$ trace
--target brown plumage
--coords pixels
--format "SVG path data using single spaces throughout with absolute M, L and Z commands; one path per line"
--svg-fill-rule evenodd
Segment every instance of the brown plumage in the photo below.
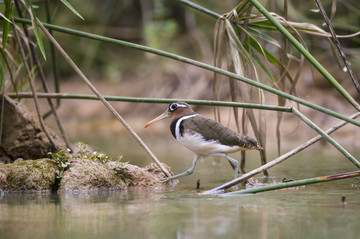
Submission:
M 238 162 L 227 155 L 229 153 L 233 153 L 242 150 L 260 150 L 262 149 L 255 139 L 248 136 L 244 136 L 233 131 L 213 120 L 200 115 L 194 112 L 188 104 L 183 102 L 177 102 L 169 105 L 168 109 L 163 114 L 148 122 L 145 126 L 146 127 L 164 118 L 171 118 L 170 130 L 174 137 L 183 145 L 192 151 L 196 153 L 196 155 L 191 168 L 183 173 L 166 179 L 166 180 L 173 179 L 191 174 L 195 167 L 198 158 L 205 156 L 218 156 L 226 158 L 233 166 L 235 170 L 235 177 L 237 177 L 238 171 Z
M 243 149 L 261 149 L 256 140 L 248 136 L 244 136 L 233 131 L 217 122 L 213 120 L 200 115 L 196 115 L 196 117 L 189 118 L 189 119 L 183 122 L 183 127 L 191 130 L 198 133 L 202 134 L 205 140 L 209 141 L 210 140 L 217 140 L 221 144 L 231 146 L 238 146 Z

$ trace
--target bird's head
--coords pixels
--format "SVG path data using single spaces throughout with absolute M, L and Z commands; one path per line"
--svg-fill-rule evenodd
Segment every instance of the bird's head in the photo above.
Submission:
M 171 103 L 168 107 L 168 109 L 162 114 L 145 124 L 145 128 L 154 123 L 162 119 L 167 118 L 177 118 L 184 115 L 194 114 L 195 113 L 187 103 L 183 102 L 174 102 L 176 103 Z

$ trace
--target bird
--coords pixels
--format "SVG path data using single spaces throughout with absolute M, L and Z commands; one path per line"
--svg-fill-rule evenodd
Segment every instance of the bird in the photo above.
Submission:
M 163 181 L 167 181 L 193 174 L 197 161 L 201 158 L 211 156 L 223 157 L 229 161 L 235 171 L 234 177 L 237 178 L 239 167 L 238 161 L 227 155 L 242 150 L 262 150 L 262 148 L 255 139 L 235 132 L 216 121 L 208 118 L 196 113 L 186 102 L 172 102 L 168 107 L 166 111 L 157 117 L 145 124 L 145 128 L 162 119 L 171 118 L 170 130 L 175 139 L 187 148 L 195 153 L 195 156 L 191 167 L 184 172 L 161 180 Z

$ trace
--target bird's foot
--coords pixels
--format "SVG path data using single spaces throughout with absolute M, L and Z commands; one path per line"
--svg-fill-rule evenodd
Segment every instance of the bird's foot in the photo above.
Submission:
M 159 178 L 159 179 L 162 183 L 166 183 L 168 185 L 172 186 L 172 187 L 176 185 L 179 181 L 173 178 L 173 177 L 170 177 L 166 178 Z
M 159 182 L 160 181 L 164 183 L 170 180 L 172 178 L 159 178 Z

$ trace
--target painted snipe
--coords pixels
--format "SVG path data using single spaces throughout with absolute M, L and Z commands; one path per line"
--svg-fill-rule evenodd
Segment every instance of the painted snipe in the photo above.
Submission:
M 235 171 L 235 177 L 238 176 L 239 165 L 237 161 L 227 155 L 242 150 L 261 150 L 261 147 L 256 140 L 248 136 L 244 136 L 233 131 L 213 120 L 200 115 L 193 111 L 187 103 L 181 102 L 174 103 L 171 103 L 166 111 L 159 116 L 145 124 L 145 128 L 158 121 L 165 118 L 171 118 L 170 130 L 173 136 L 183 145 L 192 151 L 196 154 L 191 167 L 186 171 L 177 175 L 163 179 L 166 181 L 174 179 L 192 174 L 199 158 L 209 156 L 217 156 L 226 158 L 232 165 Z

